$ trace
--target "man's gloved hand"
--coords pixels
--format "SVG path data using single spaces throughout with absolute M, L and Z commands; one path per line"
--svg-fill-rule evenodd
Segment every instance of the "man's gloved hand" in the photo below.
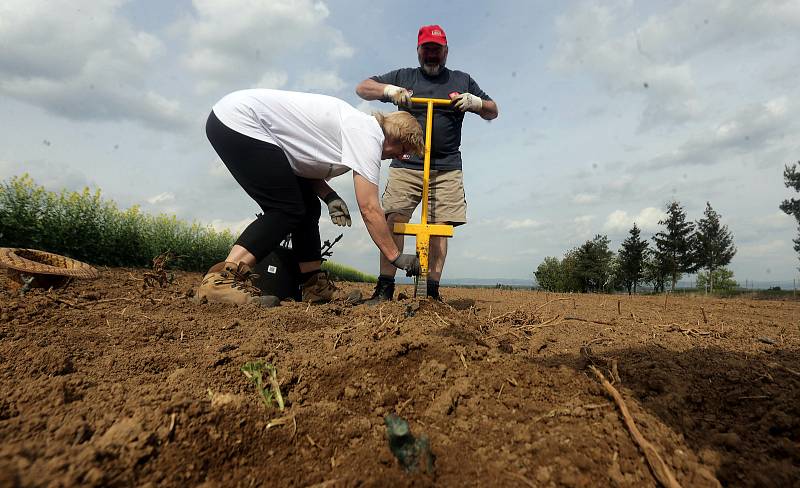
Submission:
M 406 254 L 402 254 L 395 259 L 395 260 L 391 262 L 397 268 L 405 270 L 407 276 L 418 276 L 420 273 L 420 264 L 419 259 L 416 255 Z
M 345 202 L 344 202 L 335 191 L 330 193 L 323 199 L 328 207 L 329 213 L 331 220 L 335 225 L 342 226 L 351 226 L 352 222 L 348 208 Z
M 391 99 L 392 103 L 398 106 L 406 106 L 410 103 L 410 99 L 412 95 L 412 92 L 402 87 L 394 86 L 396 85 L 387 84 L 384 88 L 384 96 Z
M 452 98 L 455 104 L 455 108 L 463 112 L 469 111 L 474 112 L 479 112 L 483 106 L 482 99 L 476 96 L 469 93 L 462 93 Z

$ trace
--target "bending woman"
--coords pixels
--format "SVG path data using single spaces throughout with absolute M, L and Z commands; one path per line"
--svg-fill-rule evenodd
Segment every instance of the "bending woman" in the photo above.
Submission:
M 351 226 L 351 219 L 347 205 L 328 184 L 327 180 L 352 170 L 356 200 L 368 232 L 381 253 L 397 267 L 411 275 L 419 273 L 419 260 L 415 255 L 401 254 L 393 239 L 378 198 L 380 160 L 400 157 L 405 154 L 421 154 L 424 148 L 422 127 L 408 112 L 368 115 L 337 98 L 316 94 L 266 89 L 252 89 L 231 93 L 215 104 L 206 124 L 206 133 L 214 149 L 240 186 L 260 207 L 263 213 L 244 230 L 224 261 L 213 266 L 204 277 L 198 292 L 198 299 L 212 302 L 276 304 L 274 297 L 262 297 L 250 280 L 251 268 L 270 253 L 291 233 L 301 275 L 303 301 L 322 302 L 330 300 L 335 288 L 321 269 L 321 248 L 319 228 L 320 199 L 324 200 L 334 225 Z

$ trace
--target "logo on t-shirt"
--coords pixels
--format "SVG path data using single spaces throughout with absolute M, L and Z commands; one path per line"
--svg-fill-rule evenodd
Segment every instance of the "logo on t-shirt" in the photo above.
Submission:
M 404 154 L 399 158 L 402 160 L 409 160 L 411 159 L 411 155 L 409 154 Z

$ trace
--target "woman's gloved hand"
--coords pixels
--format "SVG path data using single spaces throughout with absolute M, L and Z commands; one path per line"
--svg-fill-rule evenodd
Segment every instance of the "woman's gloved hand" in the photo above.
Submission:
M 330 193 L 323 199 L 327 205 L 331 220 L 335 225 L 342 226 L 351 226 L 352 223 L 349 210 L 344 200 L 340 198 L 338 194 L 335 191 Z

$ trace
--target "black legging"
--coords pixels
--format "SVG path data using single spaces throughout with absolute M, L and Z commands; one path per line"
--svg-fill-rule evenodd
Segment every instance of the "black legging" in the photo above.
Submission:
M 238 183 L 263 211 L 242 233 L 236 242 L 255 256 L 258 262 L 270 253 L 291 233 L 293 250 L 299 263 L 321 260 L 321 249 L 319 229 L 320 202 L 312 186 L 313 181 L 295 175 L 283 150 L 278 146 L 243 135 L 224 125 L 212 111 L 207 120 L 206 134 L 212 146 Z

